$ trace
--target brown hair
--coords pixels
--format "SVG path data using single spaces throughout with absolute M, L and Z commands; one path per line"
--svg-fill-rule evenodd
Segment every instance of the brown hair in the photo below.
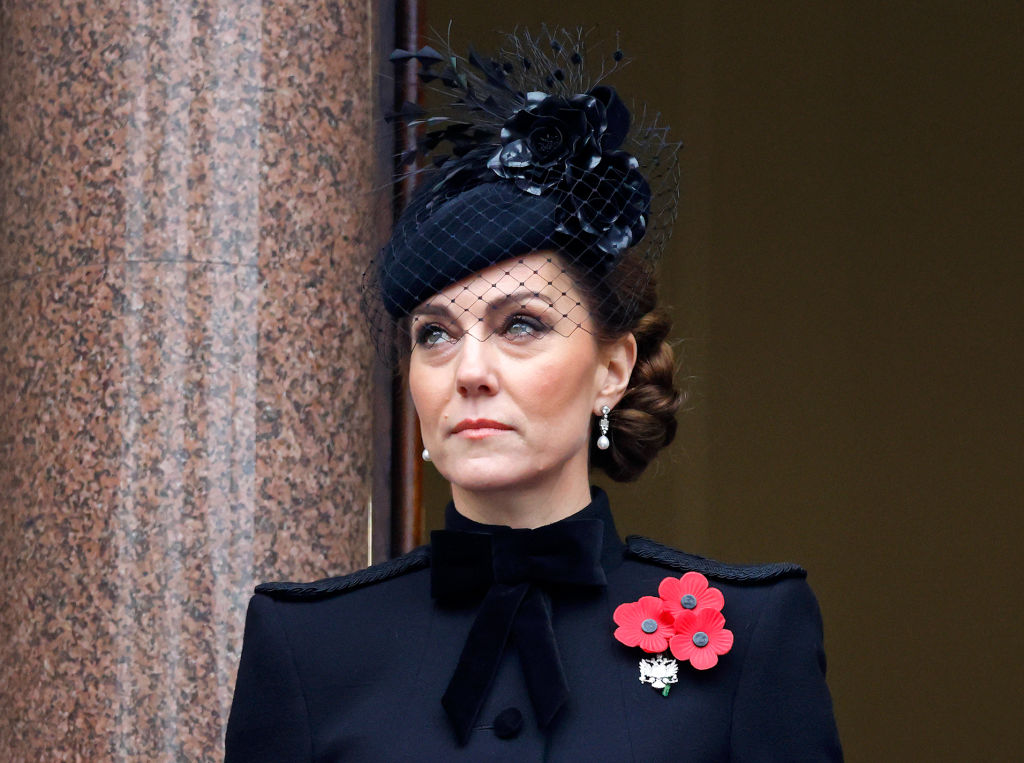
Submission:
M 631 481 L 637 479 L 661 448 L 671 443 L 677 431 L 676 413 L 685 397 L 675 385 L 675 361 L 672 346 L 666 341 L 672 322 L 666 311 L 657 308 L 657 292 L 655 280 L 645 266 L 626 256 L 616 269 L 587 290 L 598 297 L 590 311 L 599 341 L 611 341 L 631 332 L 637 341 L 637 357 L 625 394 L 609 415 L 609 449 L 601 450 L 596 447 L 596 438 L 591 437 L 590 463 L 617 481 Z M 593 284 L 593 275 L 570 266 L 577 278 Z M 624 305 L 619 294 L 639 294 L 634 303 Z M 645 287 L 636 291 L 638 279 L 646 279 Z

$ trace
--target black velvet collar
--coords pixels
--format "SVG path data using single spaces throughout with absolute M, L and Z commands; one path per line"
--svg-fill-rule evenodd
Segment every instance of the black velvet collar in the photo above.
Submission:
M 466 744 L 488 693 L 507 643 L 515 642 L 538 724 L 544 729 L 553 721 L 569 696 L 569 688 L 554 634 L 550 593 L 556 589 L 592 589 L 607 585 L 606 572 L 621 563 L 624 548 L 616 533 L 605 492 L 593 487 L 591 503 L 578 513 L 552 524 L 531 530 L 481 524 L 460 515 L 450 503 L 446 513 L 446 530 L 432 532 L 431 594 L 443 605 L 479 606 L 455 671 L 442 700 L 460 744 Z
M 618 535 L 610 507 L 608 496 L 604 490 L 596 486 L 591 486 L 591 503 L 576 513 L 553 524 L 559 524 L 584 519 L 599 519 L 603 526 L 601 564 L 607 573 L 620 566 L 624 557 L 625 545 Z M 509 529 L 507 526 L 483 524 L 470 519 L 459 513 L 453 502 L 449 501 L 445 510 L 445 530 L 491 534 Z

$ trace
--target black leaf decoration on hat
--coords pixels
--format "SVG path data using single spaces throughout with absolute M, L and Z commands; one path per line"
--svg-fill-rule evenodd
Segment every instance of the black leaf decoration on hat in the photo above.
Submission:
M 444 60 L 443 56 L 433 48 L 429 46 L 423 46 L 416 52 L 415 57 L 421 64 L 427 67 Z
M 508 89 L 506 78 L 507 73 L 502 65 L 498 62 L 481 58 L 476 51 L 470 48 L 468 56 L 468 62 L 483 74 L 488 85 L 497 88 L 504 89 Z
M 389 113 L 385 115 L 385 120 L 389 122 L 399 119 L 410 121 L 414 120 L 426 115 L 426 111 L 422 107 L 415 103 L 405 101 L 401 106 L 398 111 Z

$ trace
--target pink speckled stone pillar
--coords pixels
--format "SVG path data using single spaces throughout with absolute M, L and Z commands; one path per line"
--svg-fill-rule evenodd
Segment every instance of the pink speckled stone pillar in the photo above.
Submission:
M 390 207 L 382 189 L 377 62 L 381 60 L 376 5 L 365 0 L 262 2 L 255 0 L 13 0 L 0 5 L 0 461 L 0 756 L 6 761 L 219 760 L 248 596 L 258 579 L 313 578 L 365 565 L 371 466 L 370 353 L 358 310 L 359 274 L 379 241 Z

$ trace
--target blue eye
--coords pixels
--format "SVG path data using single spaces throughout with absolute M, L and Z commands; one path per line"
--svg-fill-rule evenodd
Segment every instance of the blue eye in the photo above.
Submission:
M 544 334 L 547 330 L 547 326 L 541 321 L 533 317 L 521 314 L 516 314 L 509 317 L 506 322 L 503 331 L 504 334 L 513 338 L 528 336 L 539 336 Z
M 416 344 L 427 348 L 436 346 L 443 343 L 452 343 L 454 340 L 445 328 L 435 323 L 429 323 L 424 325 L 416 331 L 415 340 Z

